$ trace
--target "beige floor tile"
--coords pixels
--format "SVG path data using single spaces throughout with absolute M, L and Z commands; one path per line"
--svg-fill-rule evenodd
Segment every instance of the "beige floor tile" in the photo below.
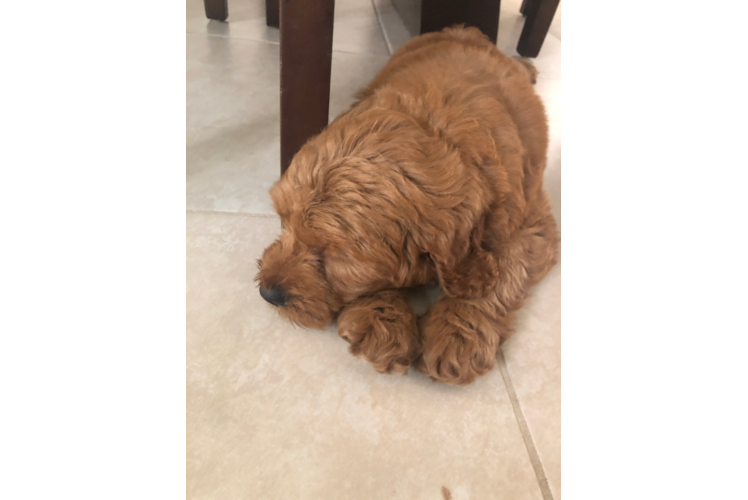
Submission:
M 389 56 L 389 51 L 377 19 L 372 0 L 335 0 L 335 13 L 333 33 L 333 50 L 360 53 Z
M 544 186 L 552 204 L 552 212 L 557 222 L 559 228 L 561 228 L 561 142 L 562 130 L 561 97 L 561 81 L 557 79 L 541 79 L 535 84 L 535 90 L 543 101 L 548 118 L 549 130 L 549 141 L 546 170 L 544 178 Z
M 244 40 L 233 40 L 199 34 L 187 34 L 187 209 L 209 211 L 273 213 L 267 191 L 277 179 L 279 172 L 279 46 Z
M 187 32 L 227 37 L 241 38 L 274 43 L 279 43 L 279 29 L 267 27 L 266 23 L 265 4 L 264 0 L 233 0 L 228 3 L 229 16 L 226 23 L 206 19 L 203 0 L 186 0 L 187 16 L 186 22 Z
M 187 208 L 191 210 L 274 214 L 268 191 L 279 175 L 280 154 L 279 139 L 280 128 L 279 49 L 277 45 L 260 42 L 189 33 L 187 37 Z M 389 57 L 334 52 L 332 65 L 330 111 L 331 119 L 349 107 L 356 92 L 370 81 L 387 61 Z
M 379 18 L 382 32 L 391 55 L 411 38 L 416 34 L 417 29 L 411 33 L 405 21 L 391 0 L 372 0 Z
M 559 263 L 535 289 L 520 312 L 516 332 L 503 346 L 503 353 L 512 383 L 554 498 L 560 499 L 561 475 L 561 368 L 560 301 L 561 268 Z
M 187 32 L 276 43 L 279 43 L 279 30 L 275 28 L 268 28 L 266 24 L 265 0 L 233 0 L 228 4 L 229 16 L 226 23 L 210 21 L 206 18 L 202 0 L 187 0 Z M 366 54 L 385 55 L 389 54 L 384 38 L 379 27 L 371 0 L 336 0 L 333 33 L 333 50 Z
M 561 264 L 560 262 L 542 282 L 537 285 L 521 311 L 515 334 L 506 343 L 503 348 L 507 369 L 551 491 L 556 500 L 560 499 L 561 463 L 560 365 L 561 355 L 560 302 Z M 561 230 L 561 137 L 562 133 L 561 94 L 561 73 L 560 40 L 549 33 L 538 57 L 532 60 L 541 73 L 535 87 L 545 106 L 549 122 L 549 140 L 548 159 L 544 181 L 544 185 L 552 204 L 552 212 Z M 499 33 L 499 46 L 511 54 L 516 54 L 516 44 L 524 22 L 518 11 L 520 2 L 512 6 L 508 1 L 502 4 L 502 15 Z M 557 13 L 556 18 L 560 24 L 560 13 Z
M 495 370 L 468 387 L 460 388 L 433 383 L 417 372 L 402 376 L 379 375 L 365 362 L 347 354 L 347 344 L 337 337 L 334 327 L 321 332 L 292 327 L 261 300 L 252 279 L 256 272 L 256 258 L 280 231 L 277 217 L 190 213 L 187 217 L 187 487 L 190 500 L 234 498 L 354 499 L 441 499 L 441 486 L 449 488 L 454 499 L 540 499 L 541 493 L 500 372 Z M 516 338 L 527 342 L 527 334 Z

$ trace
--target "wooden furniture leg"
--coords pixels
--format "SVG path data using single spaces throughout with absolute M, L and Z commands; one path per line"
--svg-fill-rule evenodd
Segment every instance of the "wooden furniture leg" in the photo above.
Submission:
M 266 25 L 270 27 L 278 28 L 280 27 L 279 0 L 265 0 L 266 12 Z
M 560 0 L 525 0 L 530 2 L 525 23 L 517 48 L 517 52 L 523 57 L 536 57 L 539 53 L 552 21 Z
M 463 23 L 467 26 L 477 27 L 495 43 L 497 39 L 500 7 L 500 0 L 422 0 L 421 7 L 421 34 L 442 30 L 443 28 Z
M 228 11 L 227 0 L 204 0 L 204 5 L 207 19 L 215 20 L 223 22 L 227 19 L 228 15 Z
M 521 5 L 520 7 L 520 11 L 521 15 L 526 17 L 528 14 L 532 9 L 532 7 L 536 0 L 523 0 Z
M 281 176 L 286 171 L 293 157 L 308 139 L 322 130 L 328 123 L 334 8 L 334 0 L 280 0 L 280 47 L 281 69 L 280 73 L 281 101 L 280 139 L 281 155 Z

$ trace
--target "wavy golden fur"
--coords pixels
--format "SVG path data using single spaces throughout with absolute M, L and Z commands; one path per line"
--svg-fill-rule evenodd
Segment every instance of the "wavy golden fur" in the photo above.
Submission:
M 285 229 L 279 239 L 264 251 L 257 278 L 262 294 L 293 322 L 319 329 L 337 320 L 340 336 L 350 342 L 350 352 L 369 361 L 380 372 L 406 372 L 411 365 L 441 382 L 465 385 L 492 369 L 500 342 L 510 334 L 516 309 L 520 308 L 532 285 L 542 279 L 556 262 L 559 237 L 542 184 L 548 139 L 547 122 L 543 106 L 533 89 L 536 72 L 531 65 L 505 56 L 476 29 L 453 28 L 412 39 L 396 52 L 386 66 L 359 95 L 359 101 L 300 149 L 286 173 L 269 191 Z M 402 289 L 439 280 L 443 292 L 432 308 L 418 321 Z

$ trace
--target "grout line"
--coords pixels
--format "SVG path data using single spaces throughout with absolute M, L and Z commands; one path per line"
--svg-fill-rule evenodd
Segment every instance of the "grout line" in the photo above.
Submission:
M 544 500 L 553 500 L 553 496 L 542 463 L 538 454 L 528 426 L 521 408 L 518 398 L 511 382 L 503 352 L 500 348 L 497 358 L 499 369 L 503 379 L 523 438 Z
M 230 34 L 226 35 L 215 33 L 210 33 L 202 31 L 193 31 L 187 30 L 186 33 L 188 34 L 203 35 L 210 37 L 214 37 L 226 39 L 231 40 L 240 40 L 266 44 L 279 46 L 279 42 L 264 39 L 252 38 L 242 36 L 232 35 Z
M 279 46 L 279 42 L 272 41 L 233 35 L 224 35 L 212 33 L 189 31 L 189 30 L 185 32 L 188 34 L 202 35 L 230 40 L 239 40 L 265 44 Z M 384 58 L 389 58 L 391 54 L 390 46 L 386 43 L 389 55 L 383 54 L 364 52 L 355 52 L 337 49 L 333 48 L 332 52 L 337 53 Z
M 387 58 L 391 57 L 389 55 L 364 52 L 354 52 L 341 50 L 337 49 L 333 49 L 332 53 L 340 53 L 356 55 L 367 56 L 372 57 Z
M 217 211 L 199 210 L 195 210 L 187 209 L 186 213 L 190 214 L 213 215 L 227 215 L 236 216 L 255 217 L 270 218 L 279 219 L 279 217 L 275 214 L 254 213 L 236 212 Z
M 376 4 L 376 0 L 371 0 L 372 6 L 374 10 L 377 21 L 379 27 L 385 42 L 388 51 L 390 56 L 393 55 L 392 44 L 384 28 L 380 13 L 378 9 Z

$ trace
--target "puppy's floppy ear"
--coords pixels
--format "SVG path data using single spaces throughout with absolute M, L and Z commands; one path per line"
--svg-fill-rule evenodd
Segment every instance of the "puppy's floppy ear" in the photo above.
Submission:
M 498 266 L 494 255 L 483 246 L 484 218 L 469 232 L 458 233 L 452 241 L 451 246 L 437 245 L 429 249 L 430 255 L 436 266 L 440 283 L 446 294 L 450 297 L 467 299 L 485 297 L 495 285 L 498 278 Z

